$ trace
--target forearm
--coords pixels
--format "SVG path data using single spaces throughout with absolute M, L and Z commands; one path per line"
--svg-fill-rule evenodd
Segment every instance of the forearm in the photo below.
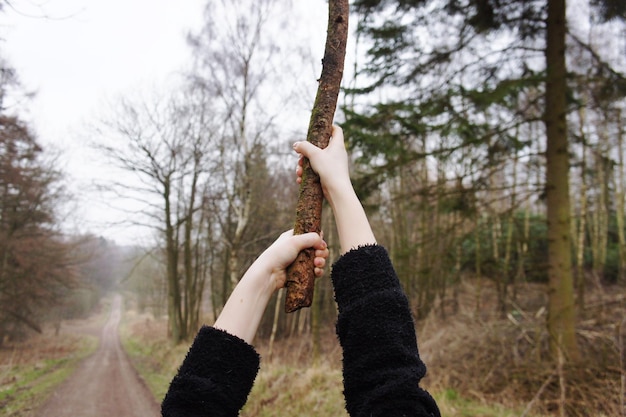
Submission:
M 408 301 L 385 249 L 377 245 L 369 245 L 349 252 L 340 258 L 333 267 L 332 277 L 339 313 L 337 324 L 337 332 L 343 351 L 344 391 L 347 407 L 351 416 L 409 415 L 423 417 L 440 415 L 436 404 L 430 395 L 418 385 L 425 374 L 426 368 L 419 355 L 414 325 Z
M 261 266 L 255 263 L 250 268 L 245 274 L 235 288 L 229 298 L 214 325 L 214 327 L 225 331 L 244 340 L 251 345 L 258 328 L 262 317 L 268 303 L 274 291 L 271 280 L 267 278 L 271 275 L 271 271 L 267 271 Z
M 338 232 L 342 254 L 347 252 L 351 249 L 370 244 L 375 244 L 376 240 L 363 207 L 350 183 L 348 182 L 328 190 L 329 202 L 333 211 Z
M 328 250 L 325 243 L 318 233 L 306 233 L 294 236 L 292 230 L 284 233 L 267 249 L 262 253 L 246 272 L 233 291 L 217 320 L 214 326 L 242 339 L 248 343 L 252 342 L 268 303 L 274 292 L 285 285 L 286 279 L 286 269 L 294 260 L 299 252 L 306 248 L 315 248 L 315 276 L 322 276 L 325 260 L 328 256 Z

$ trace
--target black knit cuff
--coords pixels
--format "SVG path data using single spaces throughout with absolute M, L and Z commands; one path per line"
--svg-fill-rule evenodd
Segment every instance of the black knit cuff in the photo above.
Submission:
M 349 251 L 337 260 L 333 266 L 331 276 L 335 292 L 335 297 L 341 313 L 344 306 L 348 306 L 377 291 L 385 291 L 401 287 L 392 265 L 388 254 L 385 248 L 379 245 L 366 245 Z
M 205 326 L 198 333 L 186 357 L 177 374 L 172 381 L 168 392 L 162 404 L 162 415 L 170 417 L 188 415 L 220 415 L 224 412 L 228 415 L 236 415 L 245 403 L 259 368 L 260 357 L 253 347 L 241 339 L 221 330 Z

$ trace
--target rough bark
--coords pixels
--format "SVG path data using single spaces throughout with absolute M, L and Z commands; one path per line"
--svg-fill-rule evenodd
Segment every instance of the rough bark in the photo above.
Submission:
M 349 0 L 330 0 L 328 26 L 324 57 L 322 61 L 322 71 L 308 129 L 307 140 L 319 147 L 323 148 L 327 146 L 332 130 L 332 125 L 338 97 L 343 72 L 348 30 Z M 318 175 L 312 170 L 309 161 L 305 159 L 303 166 L 302 182 L 299 191 L 294 230 L 295 234 L 314 232 L 321 233 L 321 218 L 323 195 Z M 309 249 L 301 252 L 292 265 L 288 268 L 286 285 L 287 289 L 285 308 L 286 312 L 293 312 L 303 307 L 310 307 L 313 298 L 314 274 L 314 250 Z

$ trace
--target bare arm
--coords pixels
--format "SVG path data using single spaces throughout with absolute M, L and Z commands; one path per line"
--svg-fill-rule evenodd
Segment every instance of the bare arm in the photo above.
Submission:
M 296 142 L 293 147 L 296 152 L 309 159 L 313 168 L 320 177 L 324 193 L 333 211 L 337 226 L 342 253 L 347 253 L 350 249 L 369 244 L 375 244 L 376 240 L 362 205 L 354 190 L 349 176 L 348 157 L 345 147 L 343 133 L 339 126 L 334 126 L 331 140 L 325 149 L 321 149 L 307 142 Z M 298 166 L 298 181 L 301 174 L 301 160 Z
M 311 247 L 316 248 L 315 269 L 316 276 L 321 276 L 328 253 L 325 241 L 316 233 L 308 233 L 294 236 L 291 230 L 282 234 L 250 267 L 236 286 L 215 323 L 214 327 L 225 331 L 230 334 L 238 337 L 250 344 L 254 338 L 264 312 L 271 297 L 274 292 L 285 285 L 285 269 L 295 258 L 300 250 Z
M 348 412 L 351 416 L 374 415 L 407 415 L 425 417 L 439 417 L 440 413 L 434 399 L 418 385 L 427 370 L 419 355 L 414 325 L 408 301 L 385 249 L 377 244 L 375 238 L 363 208 L 355 193 L 349 178 L 348 160 L 341 129 L 334 126 L 332 137 L 327 148 L 321 149 L 307 142 L 297 142 L 293 148 L 303 156 L 310 159 L 312 167 L 320 177 L 325 196 L 332 208 L 336 221 L 340 240 L 342 255 L 334 265 L 331 277 L 339 312 L 337 324 L 337 332 L 343 351 L 344 393 Z M 298 178 L 302 171 L 299 165 L 297 172 Z

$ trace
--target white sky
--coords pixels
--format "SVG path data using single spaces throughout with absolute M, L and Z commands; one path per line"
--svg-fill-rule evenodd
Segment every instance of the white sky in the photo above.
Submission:
M 0 52 L 15 69 L 26 89 L 36 92 L 34 100 L 28 104 L 28 113 L 20 115 L 31 122 L 42 144 L 61 149 L 66 170 L 73 182 L 73 193 L 81 190 L 81 182 L 98 175 L 91 163 L 86 160 L 86 148 L 83 125 L 102 115 L 102 105 L 127 91 L 152 88 L 167 84 L 168 76 L 184 67 L 190 58 L 190 51 L 183 38 L 187 32 L 201 25 L 205 0 L 14 0 L 14 8 L 7 7 L 0 14 Z M 119 236 L 124 229 L 102 228 L 94 222 L 103 216 L 103 210 L 89 205 L 90 198 L 85 196 L 76 209 L 74 219 L 81 233 L 89 230 L 122 243 L 131 243 L 137 231 L 129 231 L 129 238 Z M 325 32 L 326 4 L 325 0 L 306 1 L 307 15 L 306 23 L 313 23 L 320 32 L 319 59 L 322 55 Z M 302 6 L 301 0 L 294 2 Z
M 182 67 L 189 55 L 189 48 L 185 45 L 184 34 L 201 23 L 203 0 L 187 0 L 175 2 L 168 0 L 49 0 L 40 8 L 34 6 L 36 0 L 15 0 L 15 9 L 7 8 L 1 17 L 4 45 L 0 46 L 28 89 L 36 90 L 37 96 L 33 103 L 33 119 L 43 141 L 49 140 L 49 135 L 60 136 L 67 134 L 67 128 L 73 126 L 96 109 L 103 98 L 115 96 L 128 88 L 151 83 L 159 83 L 170 73 Z

